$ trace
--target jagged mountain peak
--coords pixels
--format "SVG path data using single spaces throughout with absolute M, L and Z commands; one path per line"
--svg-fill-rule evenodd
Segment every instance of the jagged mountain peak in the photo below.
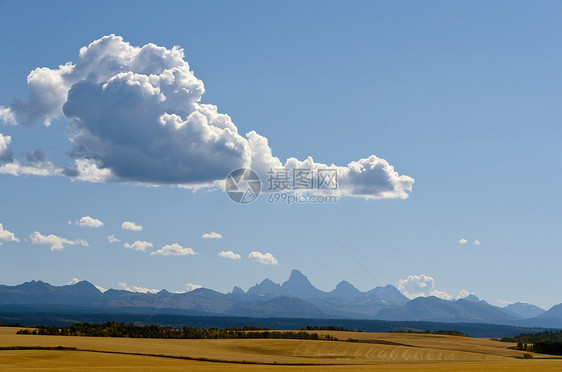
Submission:
M 17 285 L 20 286 L 24 286 L 47 285 L 51 285 L 48 283 L 44 282 L 40 280 L 30 280 L 32 281 L 25 282 L 21 284 Z
M 291 274 L 288 280 L 281 285 L 282 293 L 287 296 L 291 296 L 300 298 L 304 298 L 317 297 L 326 294 L 312 285 L 306 276 L 297 270 L 292 270 Z
M 467 300 L 465 301 L 480 302 L 480 300 L 477 296 L 473 294 L 469 294 L 469 295 L 461 299 Z
M 288 280 L 290 281 L 293 280 L 307 280 L 308 282 L 308 278 L 300 271 L 296 269 L 293 269 Z
M 285 285 L 288 283 L 300 283 L 310 285 L 312 285 L 308 279 L 301 271 L 294 269 L 291 272 L 289 279 L 285 282 L 282 284 Z
M 522 318 L 533 318 L 545 313 L 547 311 L 532 304 L 524 302 L 518 302 L 516 303 L 510 304 L 503 308 L 508 312 L 516 315 Z
M 280 294 L 281 290 L 281 285 L 270 280 L 270 279 L 266 278 L 260 283 L 253 286 L 248 289 L 247 294 L 252 295 L 276 295 Z
M 26 282 L 25 282 L 16 286 L 16 288 L 27 290 L 39 290 L 50 289 L 54 288 L 54 287 L 50 285 L 51 284 L 38 280 L 34 280 Z
M 72 284 L 66 285 L 61 287 L 62 290 L 66 292 L 71 293 L 82 295 L 96 295 L 102 292 L 91 283 L 85 280 Z

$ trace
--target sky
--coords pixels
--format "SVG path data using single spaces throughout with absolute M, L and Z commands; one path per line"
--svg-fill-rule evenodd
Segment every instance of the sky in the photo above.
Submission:
M 546 308 L 562 302 L 558 279 L 562 254 L 562 198 L 558 190 L 561 183 L 562 9 L 560 2 L 474 1 L 421 3 L 413 1 L 291 2 L 98 2 L 94 5 L 71 2 L 0 1 L 0 135 L 0 283 L 12 285 L 35 279 L 62 286 L 76 278 L 107 288 L 187 290 L 200 286 L 226 292 L 236 285 L 245 289 L 267 278 L 281 283 L 294 268 L 302 271 L 318 289 L 330 290 L 343 279 L 363 290 L 391 283 L 411 297 L 429 294 L 451 299 L 471 292 L 497 306 L 522 300 Z M 316 190 L 338 200 L 330 203 L 268 203 L 273 192 L 264 189 L 268 169 L 338 169 L 338 190 Z M 233 202 L 222 188 L 230 170 L 251 167 L 262 180 L 262 192 L 255 201 L 243 205 Z

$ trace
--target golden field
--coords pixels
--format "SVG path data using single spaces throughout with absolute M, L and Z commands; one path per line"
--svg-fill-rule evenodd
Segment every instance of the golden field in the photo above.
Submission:
M 511 344 L 484 339 L 450 336 L 390 333 L 364 333 L 329 331 L 313 331 L 320 334 L 330 334 L 342 340 L 353 338 L 363 342 L 262 339 L 198 340 L 144 339 L 16 335 L 18 328 L 0 327 L 0 349 L 17 346 L 54 348 L 60 346 L 77 350 L 0 350 L 0 369 L 21 371 L 32 370 L 52 371 L 59 370 L 87 371 L 102 370 L 170 370 L 219 371 L 230 369 L 245 371 L 259 371 L 276 369 L 285 371 L 355 371 L 366 370 L 421 371 L 438 370 L 442 371 L 537 370 L 562 370 L 562 359 L 535 354 L 533 359 L 523 359 L 523 352 L 507 349 Z

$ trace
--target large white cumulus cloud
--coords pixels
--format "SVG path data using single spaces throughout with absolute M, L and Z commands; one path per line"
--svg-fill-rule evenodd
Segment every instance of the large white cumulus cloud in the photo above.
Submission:
M 273 155 L 266 138 L 253 131 L 245 135 L 241 135 L 229 116 L 219 113 L 216 106 L 200 102 L 205 90 L 203 82 L 196 77 L 185 60 L 183 50 L 178 47 L 169 49 L 151 44 L 140 47 L 130 45 L 119 36 L 108 35 L 81 49 L 76 64 L 68 63 L 56 69 L 39 68 L 31 72 L 28 78 L 30 93 L 28 101 L 16 100 L 8 107 L 0 107 L 0 120 L 30 126 L 41 123 L 49 125 L 53 119 L 63 116 L 69 121 L 72 148 L 70 152 L 76 163 L 76 168 L 54 168 L 48 173 L 97 182 L 130 182 L 157 185 L 169 184 L 196 187 L 216 185 L 222 182 L 231 170 L 243 167 L 252 167 L 265 180 L 268 169 L 304 167 L 321 170 L 329 165 L 315 163 L 311 157 L 303 161 L 291 158 L 284 163 Z M 344 166 L 329 166 L 338 170 L 338 189 L 330 192 L 343 196 L 359 196 L 367 198 L 407 198 L 414 181 L 411 177 L 398 174 L 388 162 L 373 155 Z M 18 174 L 13 170 L 5 173 Z
M 418 275 L 409 275 L 407 278 L 399 280 L 398 289 L 407 297 L 411 299 L 422 297 L 434 296 L 446 300 L 452 300 L 453 296 L 444 291 L 435 288 L 435 280 L 433 277 L 423 274 Z M 461 299 L 466 297 L 472 293 L 463 288 L 457 293 L 456 299 Z
M 435 289 L 435 280 L 431 277 L 424 274 L 418 275 L 411 275 L 406 278 L 399 281 L 398 288 L 405 296 L 411 299 L 418 297 L 422 297 L 433 296 L 438 297 L 444 299 L 451 299 L 451 296 L 446 293 L 446 292 Z

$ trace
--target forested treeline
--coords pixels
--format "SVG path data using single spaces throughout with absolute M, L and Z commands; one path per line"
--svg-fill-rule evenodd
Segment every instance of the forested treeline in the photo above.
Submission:
M 507 342 L 536 343 L 546 341 L 562 341 L 562 331 L 543 331 L 545 332 L 531 333 L 523 333 L 513 337 L 504 337 L 500 339 L 500 341 Z
M 341 331 L 356 332 L 355 330 L 347 329 L 343 327 L 335 326 L 308 326 L 306 327 L 300 328 L 300 330 L 313 330 L 332 331 Z
M 6 322 L 0 321 L 0 327 L 18 327 L 22 325 L 20 323 L 12 322 Z
M 291 331 L 280 331 L 255 327 L 228 328 L 222 329 L 215 328 L 199 329 L 188 327 L 176 329 L 170 327 L 153 325 L 137 326 L 137 325 L 113 322 L 107 322 L 102 324 L 84 323 L 74 324 L 67 327 L 39 326 L 34 329 L 22 329 L 16 333 L 21 334 L 72 336 L 109 337 L 148 338 L 179 339 L 266 339 L 270 338 L 277 339 L 294 339 L 317 340 L 325 340 L 329 341 L 338 339 L 329 335 L 322 335 L 301 331 L 297 332 Z
M 501 341 L 508 342 L 517 342 L 516 349 L 551 355 L 562 355 L 562 331 L 545 331 L 532 334 L 521 334 L 514 337 L 505 337 L 500 339 Z

